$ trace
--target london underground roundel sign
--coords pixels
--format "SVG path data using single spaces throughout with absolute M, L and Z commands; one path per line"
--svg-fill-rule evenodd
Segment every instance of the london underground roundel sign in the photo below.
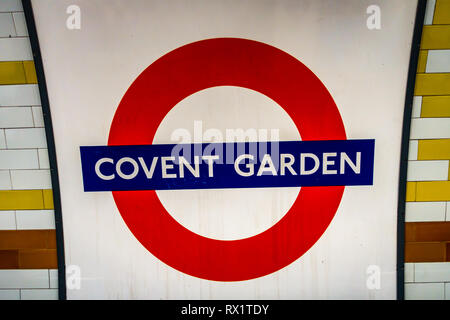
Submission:
M 324 85 L 306 66 L 290 55 L 270 45 L 251 40 L 235 38 L 216 38 L 195 42 L 178 48 L 164 55 L 144 70 L 128 89 L 117 109 L 109 133 L 108 147 L 81 147 L 84 187 L 86 191 L 112 191 L 115 203 L 129 229 L 145 248 L 163 262 L 180 271 L 199 278 L 220 281 L 242 281 L 270 274 L 290 264 L 310 249 L 326 230 L 337 210 L 346 185 L 371 185 L 373 177 L 373 160 L 374 140 L 347 140 L 344 126 L 338 109 Z M 216 86 L 235 86 L 254 90 L 271 98 L 285 110 L 297 126 L 303 141 L 280 142 L 280 167 L 284 167 L 283 174 L 274 168 L 271 156 L 260 162 L 261 172 L 273 174 L 242 174 L 246 163 L 235 161 L 232 165 L 220 163 L 220 153 L 202 159 L 201 163 L 189 164 L 190 172 L 186 170 L 183 176 L 168 179 L 167 169 L 177 165 L 167 166 L 172 145 L 152 145 L 156 131 L 168 112 L 179 102 L 196 92 Z M 189 230 L 176 221 L 162 205 L 154 190 L 220 188 L 281 187 L 279 186 L 302 186 L 297 198 L 284 217 L 267 230 L 248 238 L 233 240 L 220 240 L 204 237 Z M 257 162 L 251 154 L 246 154 L 246 160 Z M 200 154 L 193 159 L 201 159 Z

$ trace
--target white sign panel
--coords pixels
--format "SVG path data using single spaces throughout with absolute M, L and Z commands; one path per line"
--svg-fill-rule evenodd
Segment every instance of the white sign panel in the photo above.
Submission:
M 39 0 L 32 3 L 49 96 L 59 174 L 66 265 L 80 272 L 80 284 L 66 289 L 68 299 L 394 299 L 396 295 L 397 204 L 402 125 L 408 69 L 417 2 L 409 0 L 397 1 L 262 1 L 176 1 L 61 1 Z

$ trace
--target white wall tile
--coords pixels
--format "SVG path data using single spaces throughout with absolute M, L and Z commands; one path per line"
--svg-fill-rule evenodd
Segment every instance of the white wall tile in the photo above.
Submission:
M 50 167 L 49 162 L 48 149 L 40 149 L 38 150 L 39 162 L 39 167 L 42 169 L 49 169 Z
M 32 109 L 33 116 L 34 122 L 34 126 L 37 127 L 44 127 L 44 121 L 43 117 L 42 108 L 41 106 L 33 106 Z
M 412 118 L 420 118 L 422 102 L 422 96 L 414 96 L 413 99 L 412 114 Z
M 56 289 L 22 289 L 21 292 L 21 300 L 58 300 L 58 290 Z
M 445 300 L 450 300 L 450 281 L 449 283 L 445 283 Z
M 33 127 L 34 125 L 32 112 L 31 107 L 0 107 L 0 128 L 16 128 Z
M 0 3 L 0 12 L 6 12 L 19 11 L 23 11 L 22 5 L 20 0 L 1 0 Z
M 12 37 L 16 36 L 16 32 L 13 20 L 13 17 L 11 13 L 0 13 L 0 37 Z
M 6 141 L 4 131 L 3 129 L 0 129 L 0 149 L 6 149 Z
M 58 270 L 56 269 L 51 269 L 49 270 L 50 284 L 50 288 L 58 288 Z
M 407 176 L 407 181 L 434 181 L 438 180 L 440 181 L 444 181 L 448 180 L 449 160 L 428 160 L 424 161 L 408 161 Z
M 0 106 L 21 106 L 40 105 L 40 98 L 39 93 L 38 86 L 34 84 L 29 84 L 25 85 L 6 85 L 0 86 Z
M 426 67 L 426 73 L 441 73 L 450 72 L 450 50 L 429 50 L 428 55 Z
M 446 203 L 444 202 L 407 202 L 406 205 L 405 222 L 414 222 L 437 221 L 445 221 Z
M 18 190 L 33 189 L 51 189 L 51 183 L 50 170 L 45 169 L 43 170 L 11 170 L 12 189 Z
M 22 38 L 0 38 L 0 61 L 14 61 L 33 60 L 33 57 L 31 49 L 30 41 L 28 37 Z
M 18 36 L 28 36 L 28 34 L 25 17 L 23 12 L 17 12 L 12 14 L 17 35 Z
M 444 283 L 405 283 L 405 300 L 444 300 Z
M 431 25 L 433 20 L 435 7 L 436 0 L 428 0 L 427 2 L 425 14 L 424 25 Z
M 54 212 L 53 210 L 17 210 L 16 213 L 17 229 L 20 230 L 46 229 L 55 229 L 55 225 Z
M 414 282 L 414 263 L 405 263 L 404 266 L 404 281 L 405 283 Z
M 37 150 L 0 150 L 0 169 L 39 169 L 39 164 Z
M 435 262 L 431 263 L 415 263 L 415 282 L 450 282 L 450 262 Z
M 0 289 L 0 300 L 20 300 L 20 290 L 16 289 L 17 290 L 11 289 Z
M 446 221 L 450 221 L 450 202 L 447 202 L 446 205 Z
M 450 118 L 422 118 L 418 119 L 411 119 L 411 128 L 410 139 L 429 139 L 446 138 L 450 138 Z
M 8 289 L 29 288 L 49 288 L 49 277 L 47 269 L 20 269 L 16 270 L 0 270 L 0 288 Z
M 31 148 L 47 148 L 46 141 L 46 137 L 44 128 L 25 128 L 23 129 L 5 129 L 5 133 L 6 141 L 8 149 Z
M 12 188 L 10 174 L 9 170 L 0 170 L 0 190 L 11 190 Z
M 0 230 L 14 230 L 16 229 L 15 212 L 13 211 L 6 211 L 0 210 Z
M 409 145 L 408 161 L 409 160 L 417 160 L 418 154 L 418 140 L 410 140 Z

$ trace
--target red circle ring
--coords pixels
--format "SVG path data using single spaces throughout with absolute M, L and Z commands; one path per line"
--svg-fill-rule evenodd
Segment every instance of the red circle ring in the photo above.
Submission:
M 269 97 L 283 107 L 295 123 L 303 140 L 346 140 L 346 133 L 340 114 L 330 94 L 318 78 L 302 63 L 290 55 L 272 46 L 257 41 L 235 38 L 214 38 L 187 44 L 164 55 L 143 71 L 126 92 L 117 109 L 110 129 L 108 145 L 139 145 L 152 144 L 156 130 L 168 112 L 179 102 L 188 96 L 203 89 L 218 86 L 236 86 L 255 90 Z M 335 215 L 343 194 L 345 186 L 327 186 L 323 187 L 302 187 L 294 204 L 281 220 L 265 231 L 249 238 L 229 241 L 213 239 L 201 236 L 183 227 L 166 211 L 153 190 L 143 191 L 114 191 L 113 195 L 116 205 L 129 229 L 145 248 L 166 264 L 186 274 L 205 279 L 219 281 L 242 281 L 267 275 L 287 266 L 308 251 L 325 231 Z

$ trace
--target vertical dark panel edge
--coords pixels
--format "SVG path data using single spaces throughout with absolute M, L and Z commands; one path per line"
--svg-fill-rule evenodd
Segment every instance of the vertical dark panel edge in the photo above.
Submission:
M 44 71 L 38 38 L 31 2 L 30 0 L 22 0 L 23 7 L 31 45 L 36 72 L 41 103 L 42 107 L 49 158 L 53 195 L 55 219 L 56 239 L 58 267 L 58 296 L 60 300 L 66 300 L 66 295 L 65 259 L 64 250 L 64 242 L 61 203 L 60 190 L 57 166 L 55 143 L 48 96 Z
M 405 241 L 405 217 L 406 197 L 407 171 L 409 147 L 410 129 L 411 125 L 412 107 L 414 94 L 416 74 L 418 65 L 418 60 L 423 27 L 427 0 L 419 0 L 417 7 L 410 57 L 409 69 L 408 72 L 403 122 L 401 146 L 399 181 L 397 227 L 397 300 L 404 300 L 404 281 Z

